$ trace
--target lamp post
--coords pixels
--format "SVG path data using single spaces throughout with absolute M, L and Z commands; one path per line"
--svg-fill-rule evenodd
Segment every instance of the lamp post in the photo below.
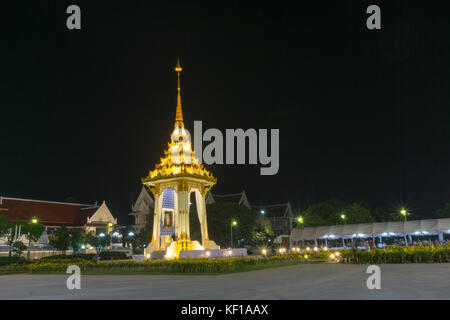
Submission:
M 302 226 L 303 229 L 304 224 L 304 220 L 302 216 L 300 216 L 297 218 L 298 224 L 299 222 Z
M 27 259 L 30 260 L 30 251 L 31 241 L 31 237 L 29 234 L 29 241 L 27 251 Z M 36 224 L 38 223 L 38 219 L 35 217 L 33 217 L 30 222 L 32 224 Z
M 236 220 L 232 220 L 230 226 L 230 248 L 234 247 L 233 246 L 233 226 L 236 226 L 237 225 L 237 221 Z
M 300 223 L 302 227 L 303 230 L 304 228 L 304 218 L 301 216 L 300 215 L 297 219 L 298 223 Z M 302 240 L 303 248 L 305 247 L 305 243 L 304 240 L 305 242 L 304 237 Z
M 408 221 L 407 220 L 407 216 L 408 212 L 407 211 L 403 206 L 400 211 L 400 214 L 404 216 L 404 222 Z M 405 246 L 408 246 L 407 238 L 406 237 L 406 233 L 404 234 Z
M 401 208 L 400 213 L 400 214 L 404 216 L 405 223 L 407 220 L 407 215 L 408 213 L 406 209 L 405 208 Z
M 345 226 L 347 218 L 348 217 L 344 214 L 341 214 L 340 217 L 344 222 L 344 226 Z M 343 247 L 345 247 L 345 244 L 344 235 L 342 235 L 342 239 Z

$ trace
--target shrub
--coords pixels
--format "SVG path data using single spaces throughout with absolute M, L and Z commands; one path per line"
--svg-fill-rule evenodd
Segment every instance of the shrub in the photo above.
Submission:
M 437 245 L 435 246 L 412 246 L 408 247 L 396 246 L 389 247 L 385 249 L 375 249 L 368 251 L 354 250 L 342 250 L 342 262 L 347 263 L 373 264 L 388 263 L 417 263 L 450 262 L 450 245 Z
M 41 258 L 40 260 L 46 260 L 65 259 L 77 259 L 92 260 L 95 255 L 96 254 L 90 253 L 91 254 L 79 253 L 74 253 L 76 254 L 68 255 L 54 255 Z
M 7 256 L 9 257 L 0 257 L 0 266 L 3 266 L 13 264 L 22 264 L 26 263 L 26 259 L 23 257 L 19 257 L 13 256 L 15 257 L 11 257 Z
M 128 258 L 125 252 L 118 252 L 108 251 L 104 251 L 99 254 L 100 259 L 103 260 L 121 260 L 128 259 Z

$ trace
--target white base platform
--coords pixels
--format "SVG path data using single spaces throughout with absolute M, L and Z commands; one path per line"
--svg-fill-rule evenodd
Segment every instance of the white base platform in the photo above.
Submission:
M 233 249 L 222 249 L 202 250 L 198 250 L 180 251 L 179 258 L 217 258 L 240 257 L 247 257 L 247 248 L 235 248 Z

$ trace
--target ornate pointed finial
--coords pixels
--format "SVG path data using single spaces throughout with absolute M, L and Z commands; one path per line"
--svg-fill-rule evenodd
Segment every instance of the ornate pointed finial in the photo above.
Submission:
M 182 110 L 181 101 L 181 97 L 180 78 L 180 73 L 182 70 L 179 59 L 179 56 L 177 59 L 177 64 L 175 68 L 175 70 L 177 73 L 178 78 L 177 97 L 177 103 L 176 114 L 175 127 L 179 126 L 183 126 L 184 127 Z

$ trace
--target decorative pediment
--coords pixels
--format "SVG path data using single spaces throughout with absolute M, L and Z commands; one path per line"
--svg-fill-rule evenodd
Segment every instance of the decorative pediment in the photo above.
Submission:
M 132 211 L 135 212 L 147 212 L 152 208 L 154 207 L 154 201 L 147 190 L 146 191 L 145 186 L 143 186 L 139 195 L 135 203 L 132 207 Z
M 102 223 L 108 223 L 110 222 L 114 224 L 117 224 L 117 219 L 114 218 L 106 204 L 104 200 L 102 204 L 93 215 L 87 219 L 87 223 L 101 222 Z

